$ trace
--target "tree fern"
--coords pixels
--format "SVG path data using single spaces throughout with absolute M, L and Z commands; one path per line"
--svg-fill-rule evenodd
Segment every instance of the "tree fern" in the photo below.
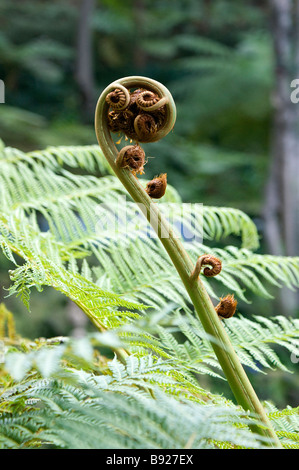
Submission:
M 25 305 L 29 308 L 30 287 L 34 286 L 41 290 L 43 286 L 50 286 L 64 294 L 80 306 L 93 322 L 104 328 L 105 318 L 109 323 L 113 316 L 117 325 L 123 313 L 116 307 L 128 308 L 126 315 L 130 316 L 129 310 L 142 309 L 142 305 L 129 302 L 115 294 L 101 289 L 91 281 L 79 274 L 74 264 L 74 255 L 70 251 L 66 256 L 65 249 L 61 243 L 55 241 L 49 233 L 39 237 L 40 231 L 36 232 L 37 226 L 34 222 L 34 218 L 30 217 L 31 225 L 22 215 L 20 219 L 11 217 L 7 218 L 2 217 L 0 226 L 2 229 L 1 238 L 6 248 L 5 253 L 9 260 L 14 261 L 12 252 L 16 253 L 24 259 L 25 263 L 10 272 L 10 276 L 13 283 L 10 289 L 10 294 L 16 294 L 21 297 Z M 69 270 L 65 267 L 62 261 L 63 258 L 69 262 Z
M 66 226 L 57 233 L 61 237 L 67 231 L 68 237 L 74 242 L 81 243 L 89 235 L 94 237 L 100 214 L 99 204 L 103 202 L 108 206 L 114 202 L 121 204 L 131 200 L 116 177 L 106 177 L 99 180 L 89 175 L 82 177 L 63 170 L 59 163 L 81 168 L 87 171 L 96 171 L 97 164 L 101 170 L 105 167 L 105 160 L 102 153 L 96 145 L 85 147 L 59 147 L 26 154 L 18 150 L 10 148 L 4 148 L 0 154 L 0 158 L 2 170 L 1 179 L 1 191 L 2 211 L 9 211 L 20 207 L 26 210 L 39 211 L 44 215 L 54 234 L 62 224 Z M 231 234 L 242 235 L 242 241 L 245 248 L 255 248 L 258 243 L 257 231 L 255 226 L 245 213 L 235 209 L 186 204 L 184 208 L 197 223 L 193 223 L 196 236 L 219 239 Z M 165 197 L 168 204 L 163 202 L 165 209 L 172 218 L 181 216 L 182 211 L 180 206 L 171 202 L 180 202 L 180 197 L 170 186 Z M 128 217 L 134 215 L 136 211 L 136 206 L 127 204 Z M 126 201 L 117 196 L 126 194 Z M 142 229 L 142 218 L 139 222 Z M 30 188 L 26 183 L 30 180 Z M 170 199 L 168 193 L 173 196 Z M 120 211 L 124 210 L 121 205 Z
M 35 447 L 45 444 L 60 448 L 182 448 L 186 446 L 193 448 L 215 447 L 216 445 L 262 447 L 266 441 L 251 433 L 248 428 L 249 418 L 230 402 L 215 396 L 210 404 L 211 396 L 195 385 L 188 392 L 181 386 L 179 395 L 174 392 L 179 383 L 170 375 L 171 368 L 167 364 L 148 357 L 138 358 L 134 356 L 127 359 L 126 366 L 114 358 L 102 374 L 89 373 L 89 362 L 85 362 L 85 371 L 72 368 L 71 364 L 77 354 L 77 347 L 73 343 L 73 352 L 66 353 L 67 346 L 44 346 L 26 353 L 10 353 L 6 366 L 13 376 L 23 380 L 23 384 L 6 388 L 2 396 L 2 408 L 5 412 L 0 419 L 0 440 L 3 448 L 26 447 Z M 19 377 L 20 366 L 24 362 L 19 354 L 26 355 L 32 365 Z M 47 379 L 37 377 L 27 372 L 34 367 L 46 375 Z M 97 344 L 102 343 L 99 334 Z M 63 355 L 64 361 L 59 362 Z M 192 394 L 193 400 L 188 400 Z
M 49 445 L 53 448 L 153 448 L 157 449 L 202 448 L 262 448 L 268 442 L 249 431 L 248 425 L 254 418 L 246 415 L 231 402 L 219 396 L 208 393 L 197 385 L 180 384 L 176 375 L 171 375 L 172 366 L 166 361 L 156 360 L 151 356 L 139 358 L 135 356 L 128 357 L 125 364 L 115 359 L 104 364 L 100 373 L 89 350 L 103 344 L 108 345 L 104 334 L 97 334 L 81 340 L 59 339 L 48 340 L 39 345 L 27 344 L 28 351 L 24 353 L 8 353 L 6 368 L 19 383 L 8 385 L 2 394 L 1 401 L 2 415 L 0 419 L 0 445 L 4 448 L 25 448 Z M 297 446 L 298 410 L 290 408 L 280 411 L 268 402 L 269 416 L 273 422 L 286 448 Z M 20 377 L 19 372 L 24 364 L 24 356 L 31 363 Z M 83 350 L 78 345 L 78 341 L 82 341 Z M 76 362 L 81 360 L 81 371 Z
M 225 325 L 235 349 L 242 363 L 253 370 L 261 372 L 268 368 L 276 368 L 287 370 L 286 366 L 282 364 L 274 348 L 277 343 L 286 348 L 290 353 L 298 351 L 299 344 L 298 339 L 299 324 L 297 319 L 287 319 L 281 316 L 265 319 L 259 315 L 250 320 L 240 316 L 237 318 L 233 318 Z M 191 313 L 182 314 L 177 312 L 172 323 L 173 334 L 164 327 L 158 326 L 158 333 L 165 348 L 169 355 L 173 357 L 174 362 L 182 364 L 189 370 L 198 373 L 210 373 L 219 367 L 208 338 L 198 320 Z M 178 341 L 175 336 L 178 332 L 184 335 L 186 341 Z M 176 330 L 173 325 L 177 325 Z
M 95 275 L 102 283 L 108 282 L 115 290 L 137 298 L 142 295 L 146 304 L 148 295 L 153 305 L 160 301 L 160 306 L 165 305 L 166 301 L 170 299 L 179 305 L 183 305 L 188 302 L 188 298 L 162 246 L 152 239 L 141 237 L 136 232 L 136 237 L 132 237 L 123 244 L 112 241 L 103 247 L 94 248 L 94 252 L 100 264 L 94 268 Z M 222 289 L 233 291 L 241 299 L 247 302 L 246 289 L 262 297 L 271 298 L 271 287 L 284 285 L 292 289 L 297 288 L 299 284 L 299 258 L 264 255 L 260 255 L 246 249 L 239 249 L 229 246 L 224 249 L 211 249 L 206 245 L 196 242 L 184 243 L 192 259 L 196 260 L 198 255 L 209 252 L 222 259 L 222 270 L 213 283 L 204 279 L 203 281 L 210 295 L 215 298 L 219 297 L 215 291 L 215 284 L 222 283 Z M 114 261 L 108 269 L 109 273 L 105 270 L 107 256 Z M 121 276 L 127 271 L 126 279 Z
M 205 448 L 214 448 L 213 442 L 225 443 L 231 446 L 244 446 L 245 442 L 251 448 L 264 446 L 262 441 L 251 433 L 246 426 L 247 422 L 239 411 L 222 407 L 205 406 L 168 397 L 160 390 L 155 390 L 155 400 L 140 393 L 126 391 L 121 394 L 89 386 L 78 395 L 78 389 L 68 385 L 50 382 L 42 385 L 36 383 L 34 389 L 21 395 L 28 400 L 36 399 L 35 404 L 44 408 L 38 411 L 30 411 L 30 404 L 21 415 L 4 415 L 1 419 L 0 431 L 2 444 L 5 448 L 30 447 L 46 444 L 56 448 L 86 449 L 113 448 L 120 449 L 125 448 L 130 449 L 147 448 L 156 449 Z
M 218 396 L 213 396 L 198 385 L 198 375 L 209 374 L 217 380 L 224 378 L 208 337 L 194 315 L 192 306 L 181 281 L 156 237 L 145 236 L 150 230 L 117 178 L 112 175 L 98 146 L 52 148 L 27 154 L 11 148 L 3 148 L 0 154 L 1 173 L 0 178 L 0 242 L 3 253 L 11 263 L 9 294 L 17 294 L 29 308 L 31 289 L 51 286 L 77 304 L 106 337 L 94 337 L 76 344 L 77 354 L 67 339 L 54 347 L 37 343 L 37 350 L 17 351 L 7 356 L 6 367 L 17 384 L 9 385 L 2 395 L 2 409 L 6 410 L 1 426 L 3 447 L 34 447 L 45 444 L 65 448 L 93 447 L 158 448 L 202 447 L 263 446 L 266 442 L 249 432 L 247 423 L 234 405 Z M 269 298 L 273 286 L 299 287 L 299 259 L 255 254 L 253 250 L 258 246 L 257 228 L 245 213 L 230 208 L 186 205 L 183 218 L 179 194 L 170 186 L 166 197 L 159 203 L 161 210 L 173 220 L 183 221 L 193 232 L 194 240 L 181 240 L 194 261 L 201 253 L 212 252 L 223 260 L 222 272 L 215 281 L 203 280 L 208 292 L 216 300 L 228 289 L 241 299 L 247 300 L 246 291 Z M 267 319 L 259 316 L 249 319 L 239 316 L 224 325 L 242 363 L 258 372 L 264 372 L 269 368 L 287 369 L 272 346 L 279 344 L 291 352 L 297 351 L 299 334 L 297 320 L 278 317 Z M 111 235 L 101 221 L 116 204 L 127 211 L 131 226 L 118 225 L 117 230 Z M 231 235 L 239 237 L 241 247 L 209 248 L 206 241 L 223 239 Z M 109 347 L 117 355 L 113 360 L 94 358 L 94 347 Z M 296 439 L 294 426 L 280 433 L 282 441 L 293 446 Z M 79 168 L 87 173 L 95 172 L 100 178 L 87 174 L 83 176 L 70 171 Z M 136 409 L 143 419 L 143 430 L 136 422 Z M 174 430 L 180 428 L 184 415 L 188 416 L 180 436 Z
M 124 192 L 114 176 L 104 177 L 99 180 L 88 176 L 83 177 L 63 171 L 63 175 L 54 173 L 52 168 L 40 168 L 40 164 L 31 159 L 25 159 L 27 166 L 22 159 L 20 167 L 16 170 L 14 160 L 9 164 L 10 159 L 3 158 L 6 163 L 5 170 L 1 176 L 2 180 L 1 185 L 4 197 L 2 209 L 3 213 L 9 213 L 12 221 L 12 208 L 17 221 L 23 212 L 43 215 L 51 232 L 57 240 L 64 242 L 65 251 L 78 247 L 74 257 L 84 257 L 84 251 L 80 254 L 81 246 L 86 247 L 99 257 L 100 245 L 109 246 L 110 240 L 103 236 L 99 229 L 99 217 L 103 216 L 106 206 L 101 208 L 99 203 L 110 204 L 124 202 L 117 197 Z M 222 229 L 222 235 L 226 236 L 230 233 L 243 233 L 243 241 L 246 234 L 250 234 L 251 243 L 245 241 L 245 245 L 250 245 L 256 237 L 254 226 L 248 217 L 237 211 L 221 208 L 205 208 L 203 212 L 205 232 L 205 236 L 219 238 Z M 234 270 L 235 275 L 242 276 L 242 280 L 262 294 L 263 286 L 253 274 L 246 271 L 244 266 L 242 274 L 239 269 Z M 283 259 L 286 275 L 281 271 L 280 278 L 288 284 L 298 285 L 298 280 L 296 259 L 289 260 L 293 271 L 292 279 L 287 265 Z M 226 265 L 221 278 L 225 284 L 233 286 L 240 296 L 244 298 L 240 286 L 231 276 L 229 269 Z M 12 251 L 8 249 L 7 239 L 2 236 L 1 243 L 6 254 L 13 259 Z M 126 204 L 127 216 L 134 218 L 137 209 Z M 127 227 L 120 227 L 117 236 L 117 241 L 122 233 L 125 240 Z M 170 295 L 176 297 L 175 291 L 183 289 L 178 287 L 180 281 L 175 282 L 175 289 L 171 290 Z M 149 254 L 159 260 L 164 253 L 159 249 L 159 258 L 155 256 L 153 249 Z M 195 236 L 202 236 L 201 224 L 198 231 L 195 225 Z M 275 277 L 266 276 L 268 271 L 264 269 L 262 274 L 273 282 Z M 83 156 L 88 155 L 89 149 L 84 153 L 80 147 L 78 153 Z M 68 153 L 64 148 L 60 148 L 58 154 L 61 159 L 64 151 Z M 144 223 L 138 219 L 140 231 L 144 230 Z M 80 160 L 80 164 L 88 169 L 89 159 L 85 163 Z M 20 232 L 26 233 L 26 228 L 18 226 Z M 152 299 L 155 303 L 154 289 L 151 289 Z M 22 223 L 26 224 L 26 217 L 22 217 Z M 162 281 L 161 276 L 157 278 L 157 283 Z M 27 183 L 30 179 L 31 184 L 29 189 Z M 257 269 L 261 269 L 260 264 L 256 264 Z M 174 211 L 170 217 L 176 216 Z M 73 156 L 76 151 L 72 148 Z M 221 255 L 226 256 L 225 250 Z M 149 269 L 154 267 L 153 262 Z M 41 236 L 46 237 L 42 231 Z M 264 258 L 260 257 L 261 263 Z M 118 257 L 120 263 L 122 258 Z M 36 231 L 36 241 L 38 236 Z M 133 255 L 131 246 L 131 256 Z
M 165 307 L 171 300 L 175 305 L 189 311 L 188 296 L 160 244 L 155 239 L 142 236 L 143 224 L 127 238 L 120 233 L 114 238 L 101 237 L 96 230 L 98 214 L 98 202 L 112 203 L 124 191 L 114 176 L 109 176 L 98 179 L 88 176 L 81 177 L 62 170 L 54 157 L 55 163 L 47 154 L 56 156 L 59 161 L 89 169 L 94 151 L 98 162 L 104 160 L 101 152 L 89 147 L 84 150 L 62 147 L 54 151 L 37 152 L 36 156 L 8 149 L 3 149 L 2 158 L 6 165 L 1 187 L 5 198 L 2 206 L 1 245 L 6 256 L 15 264 L 14 253 L 21 255 L 27 262 L 11 273 L 13 284 L 9 292 L 19 294 L 27 306 L 29 305 L 29 289 L 33 286 L 41 288 L 45 285 L 50 285 L 71 298 L 96 321 L 110 327 L 120 326 L 124 322 L 139 315 L 129 313 L 128 307 L 140 309 L 141 303 L 156 309 Z M 222 283 L 224 287 L 234 291 L 241 299 L 245 299 L 244 287 L 266 297 L 270 295 L 265 286 L 265 281 L 275 286 L 284 284 L 291 288 L 298 286 L 299 278 L 298 259 L 260 255 L 244 249 L 228 248 L 211 250 L 223 260 L 223 269 L 216 282 Z M 231 233 L 243 234 L 243 242 L 249 232 L 251 240 L 257 240 L 254 226 L 244 213 L 224 208 L 209 208 L 203 213 L 206 236 L 218 238 Z M 206 245 L 195 242 L 185 242 L 186 246 L 192 257 L 210 250 Z M 35 217 L 41 213 L 47 219 L 50 232 L 43 232 Z M 214 298 L 218 298 L 215 285 L 204 280 L 208 291 Z M 125 301 L 116 296 L 103 293 L 103 289 L 119 294 Z M 81 275 L 76 260 L 84 258 Z M 126 311 L 112 310 L 113 305 L 125 307 Z M 195 225 L 195 235 L 202 235 L 201 228 Z M 102 304 L 88 299 L 103 297 Z M 16 173 L 15 163 L 22 165 Z M 68 154 L 72 155 L 72 162 L 68 161 Z M 28 189 L 28 180 L 33 181 Z M 55 193 L 52 186 L 57 183 Z M 198 218 L 203 214 L 196 213 Z M 101 307 L 103 314 L 98 313 Z M 80 295 L 78 289 L 81 282 Z

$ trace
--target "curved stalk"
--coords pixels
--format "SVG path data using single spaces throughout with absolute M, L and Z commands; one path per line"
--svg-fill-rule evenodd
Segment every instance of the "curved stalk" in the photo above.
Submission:
M 225 330 L 219 318 L 202 282 L 199 277 L 193 278 L 194 265 L 180 240 L 175 237 L 171 226 L 160 212 L 158 207 L 148 195 L 138 180 L 131 171 L 116 164 L 118 153 L 107 125 L 107 119 L 109 107 L 105 99 L 108 93 L 114 89 L 123 87 L 129 88 L 144 88 L 158 94 L 165 104 L 166 112 L 166 123 L 162 130 L 158 131 L 152 141 L 157 141 L 165 135 L 173 128 L 176 117 L 176 109 L 172 96 L 166 87 L 157 81 L 145 77 L 133 76 L 123 78 L 109 85 L 102 93 L 97 103 L 95 117 L 95 129 L 98 142 L 105 156 L 115 173 L 136 203 L 143 204 L 149 223 L 153 220 L 158 221 L 157 227 L 153 226 L 163 245 L 171 259 L 187 291 L 205 331 L 211 339 L 212 346 L 233 393 L 238 403 L 245 411 L 249 411 L 259 418 L 262 426 L 252 426 L 254 431 L 272 440 L 270 444 L 274 447 L 282 447 L 278 438 L 245 372 Z M 163 232 L 163 237 L 159 236 Z

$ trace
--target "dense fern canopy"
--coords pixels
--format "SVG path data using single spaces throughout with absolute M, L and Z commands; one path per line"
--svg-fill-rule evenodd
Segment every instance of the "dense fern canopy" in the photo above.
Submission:
M 98 146 L 72 147 L 54 147 L 27 153 L 2 145 L 0 151 L 0 243 L 3 253 L 11 263 L 9 295 L 18 295 L 29 309 L 31 288 L 41 290 L 48 285 L 69 298 L 84 312 L 99 331 L 81 339 L 61 338 L 31 341 L 20 338 L 6 324 L 11 324 L 11 315 L 2 303 L 0 309 L 0 330 L 6 353 L 2 379 L 0 442 L 3 448 L 49 446 L 60 448 L 149 448 L 264 447 L 265 441 L 248 428 L 254 417 L 247 416 L 232 402 L 201 387 L 199 377 L 208 374 L 220 381 L 224 378 L 208 338 L 194 312 L 187 294 L 161 243 L 154 235 L 142 213 L 110 170 Z M 268 299 L 272 297 L 274 288 L 285 286 L 291 289 L 299 288 L 299 259 L 258 254 L 259 236 L 255 224 L 240 210 L 196 204 L 183 204 L 177 191 L 169 185 L 165 196 L 157 203 L 177 229 L 177 233 L 194 262 L 202 254 L 209 252 L 222 259 L 223 269 L 216 279 L 202 279 L 215 303 L 225 293 L 233 293 L 239 301 L 247 302 L 251 294 Z M 281 315 L 269 318 L 258 314 L 249 319 L 239 312 L 223 324 L 242 363 L 256 373 L 265 373 L 270 369 L 288 370 L 277 352 L 276 345 L 296 355 L 299 345 L 299 320 Z M 269 415 L 285 448 L 298 446 L 298 409 L 279 410 L 268 402 Z M 239 241 L 233 247 L 231 240 Z

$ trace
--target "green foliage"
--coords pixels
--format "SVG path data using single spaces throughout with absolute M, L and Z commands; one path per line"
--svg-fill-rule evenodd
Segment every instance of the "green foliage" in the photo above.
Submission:
M 180 449 L 186 446 L 194 448 L 211 448 L 215 446 L 243 446 L 245 441 L 251 448 L 261 448 L 263 443 L 246 428 L 249 419 L 244 419 L 240 411 L 221 406 L 215 407 L 190 402 L 183 399 L 179 401 L 154 388 L 155 400 L 144 393 L 134 391 L 134 387 L 123 388 L 121 393 L 100 386 L 89 378 L 84 387 L 80 388 L 51 381 L 35 381 L 33 388 L 20 394 L 20 399 L 34 404 L 35 410 L 30 404 L 25 407 L 21 415 L 5 414 L 1 420 L 1 440 L 5 448 L 26 447 L 35 447 L 44 444 L 56 448 L 86 449 L 99 448 L 133 449 L 140 448 L 163 449 Z M 37 413 L 36 406 L 42 406 L 41 410 Z
M 97 146 L 84 147 L 61 147 L 27 154 L 10 148 L 3 149 L 1 160 L 3 171 L 0 177 L 2 202 L 2 226 L 1 243 L 7 257 L 13 262 L 13 251 L 26 259 L 28 264 L 18 268 L 14 275 L 16 290 L 25 292 L 25 285 L 47 285 L 47 270 L 56 271 L 60 284 L 66 275 L 66 284 L 70 282 L 67 276 L 79 275 L 80 267 L 77 260 L 85 258 L 82 268 L 89 281 L 95 280 L 97 284 L 132 299 L 138 299 L 138 292 L 142 290 L 143 303 L 154 306 L 165 304 L 165 299 L 172 299 L 179 305 L 186 295 L 162 247 L 150 231 L 148 237 L 139 235 L 145 230 L 149 230 L 147 222 L 136 213 L 136 205 L 131 203 L 120 182 L 112 174 L 99 179 L 89 175 L 77 175 L 63 168 L 65 165 L 103 174 L 107 172 L 103 157 Z M 259 295 L 269 296 L 264 282 L 277 286 L 283 284 L 291 288 L 299 285 L 298 259 L 255 254 L 247 248 L 256 248 L 258 241 L 257 231 L 251 220 L 243 212 L 231 209 L 188 204 L 183 206 L 184 223 L 195 240 L 185 242 L 186 248 L 194 259 L 208 250 L 223 259 L 223 270 L 217 279 L 225 288 L 230 287 L 240 298 L 245 299 L 244 287 Z M 232 234 L 242 236 L 242 248 L 228 246 L 224 249 L 211 249 L 196 240 L 203 238 L 220 240 Z M 172 221 L 182 216 L 182 208 L 177 194 L 170 190 L 170 194 L 164 198 L 161 208 Z M 113 236 L 109 229 L 114 207 L 128 218 L 117 224 Z M 213 297 L 218 298 L 211 284 L 205 281 L 208 289 Z M 67 289 L 61 285 L 59 289 L 64 293 Z M 37 278 L 33 282 L 34 272 Z M 35 268 L 31 269 L 33 260 Z M 69 270 L 65 270 L 68 262 Z
M 225 324 L 233 346 L 243 364 L 254 371 L 261 372 L 266 368 L 277 368 L 286 370 L 272 345 L 279 344 L 295 355 L 298 348 L 298 333 L 299 323 L 297 319 L 287 319 L 281 316 L 267 318 L 256 316 L 250 320 L 239 315 L 238 318 L 233 318 Z M 186 369 L 201 373 L 209 373 L 220 368 L 207 337 L 198 319 L 189 313 L 183 315 L 177 312 L 173 324 L 176 328 L 175 333 L 181 332 L 184 336 L 185 341 L 177 340 L 174 333 L 170 333 L 164 328 L 159 326 L 158 331 L 165 348 L 174 362 L 181 363 Z
M 267 8 L 255 2 L 249 2 L 238 5 L 233 0 L 218 0 L 208 4 L 202 0 L 173 0 L 171 11 L 166 1 L 137 3 L 132 1 L 109 0 L 95 3 L 90 29 L 92 40 L 92 66 L 90 72 L 94 86 L 94 104 L 100 90 L 117 77 L 129 75 L 147 75 L 165 83 L 174 95 L 178 110 L 175 135 L 156 145 L 159 161 L 151 160 L 153 172 L 158 173 L 161 167 L 168 168 L 169 180 L 177 182 L 183 201 L 204 201 L 210 205 L 218 203 L 220 196 L 225 205 L 237 206 L 256 216 L 260 208 L 268 151 L 272 77 L 272 64 L 271 47 L 267 31 L 268 27 Z M 0 135 L 10 145 L 26 150 L 41 148 L 47 145 L 84 144 L 95 142 L 93 126 L 82 126 L 81 94 L 77 81 L 76 65 L 79 7 L 69 0 L 55 0 L 46 4 L 41 0 L 26 0 L 20 3 L 2 0 L 0 8 L 0 16 L 10 20 L 1 24 L 0 47 L 0 75 L 6 86 L 5 112 L 0 114 Z M 246 198 L 242 189 L 246 183 Z
M 10 314 L 3 305 L 0 310 L 0 330 L 9 336 L 2 341 L 5 348 L 5 368 L 1 373 L 2 383 L 0 441 L 3 448 L 50 446 L 54 448 L 157 448 L 262 447 L 267 443 L 250 431 L 248 425 L 254 423 L 254 417 L 246 416 L 234 404 L 217 393 L 213 394 L 201 386 L 201 377 L 210 376 L 212 380 L 223 382 L 222 373 L 208 338 L 194 313 L 182 284 L 161 245 L 118 181 L 109 171 L 98 146 L 49 148 L 27 153 L 2 146 L 0 155 L 1 173 L 0 245 L 11 267 L 9 296 L 15 294 L 30 308 L 30 292 L 34 288 L 41 292 L 45 286 L 53 288 L 78 305 L 101 333 L 92 333 L 81 339 L 59 338 L 30 341 L 16 336 Z M 194 261 L 201 253 L 212 252 L 223 260 L 223 270 L 216 281 L 203 279 L 209 293 L 217 300 L 227 290 L 241 300 L 246 300 L 247 291 L 269 299 L 271 286 L 299 287 L 299 259 L 256 254 L 253 250 L 258 247 L 258 235 L 255 225 L 243 211 L 228 208 L 197 205 L 183 205 L 176 190 L 169 185 L 166 195 L 158 204 L 171 221 L 181 220 L 196 240 L 182 240 Z M 299 320 L 279 316 L 268 318 L 258 315 L 249 319 L 239 314 L 223 324 L 240 359 L 249 370 L 266 374 L 267 370 L 278 369 L 287 372 L 289 368 L 281 359 L 277 346 L 295 354 L 299 346 Z M 295 409 L 280 412 L 270 407 L 270 412 L 284 447 L 297 447 L 298 414 Z M 118 204 L 122 215 L 126 211 L 128 226 L 120 223 L 114 232 L 105 224 Z M 206 243 L 222 241 L 232 235 L 240 240 L 239 247 L 211 248 Z

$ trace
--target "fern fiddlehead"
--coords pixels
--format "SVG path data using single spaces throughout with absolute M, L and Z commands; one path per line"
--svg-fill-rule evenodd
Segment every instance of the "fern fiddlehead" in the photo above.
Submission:
M 219 318 L 224 319 L 231 318 L 235 313 L 237 305 L 237 301 L 235 300 L 234 295 L 227 295 L 226 297 L 222 298 L 220 298 L 220 302 L 218 304 L 215 308 L 216 311 L 219 317 Z
M 201 269 L 203 265 L 210 265 L 211 267 L 212 268 L 207 268 L 207 266 L 204 270 L 204 275 L 208 277 L 213 277 L 220 273 L 222 268 L 222 264 L 220 260 L 214 256 L 205 254 L 199 257 L 196 263 L 193 271 L 191 274 L 190 279 L 191 281 L 195 281 L 198 277 L 200 274 Z
M 239 405 L 259 416 L 262 426 L 253 429 L 271 439 L 270 446 L 281 447 L 280 443 L 262 406 L 244 370 L 225 330 L 199 276 L 203 259 L 195 267 L 180 241 L 174 234 L 172 227 L 159 211 L 158 204 L 153 203 L 152 199 L 136 177 L 135 173 L 119 164 L 118 152 L 110 132 L 123 131 L 128 138 L 135 140 L 137 144 L 144 142 L 156 142 L 165 136 L 173 129 L 176 118 L 176 109 L 174 101 L 168 89 L 159 82 L 145 77 L 132 76 L 123 78 L 110 84 L 102 93 L 97 103 L 95 115 L 95 129 L 98 142 L 108 162 L 135 202 L 143 205 L 145 215 L 151 224 L 153 216 L 158 223 L 153 225 L 173 264 L 177 270 L 194 306 L 196 312 L 206 332 L 211 339 L 212 346 L 230 386 Z M 121 111 L 110 108 L 111 93 L 118 93 L 119 102 L 125 95 L 127 104 L 126 108 L 121 105 Z M 128 100 L 128 92 L 133 91 Z M 117 90 L 123 91 L 122 95 Z

